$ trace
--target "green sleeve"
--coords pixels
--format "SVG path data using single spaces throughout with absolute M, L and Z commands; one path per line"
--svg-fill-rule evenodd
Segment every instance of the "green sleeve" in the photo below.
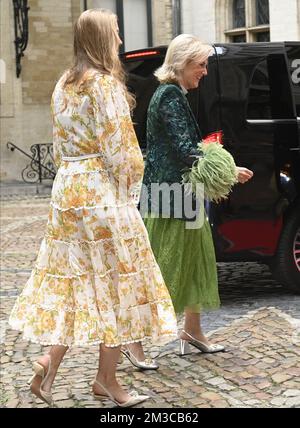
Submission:
M 191 134 L 189 130 L 189 125 L 187 115 L 187 102 L 184 98 L 184 96 L 178 88 L 169 87 L 162 95 L 159 106 L 159 115 L 165 128 L 165 131 L 173 148 L 180 160 L 189 166 L 195 161 L 195 156 L 199 155 L 199 152 L 196 146 L 198 142 L 192 140 Z

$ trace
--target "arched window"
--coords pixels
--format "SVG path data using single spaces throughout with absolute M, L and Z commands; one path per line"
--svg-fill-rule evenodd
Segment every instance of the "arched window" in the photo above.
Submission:
M 269 0 L 256 0 L 256 24 L 258 25 L 262 25 L 269 24 L 270 21 L 269 16 Z
M 233 27 L 236 28 L 245 27 L 246 23 L 245 12 L 245 0 L 234 0 L 233 3 Z

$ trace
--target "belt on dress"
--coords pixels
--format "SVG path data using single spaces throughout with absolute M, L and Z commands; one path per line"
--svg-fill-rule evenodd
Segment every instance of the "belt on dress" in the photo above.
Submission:
M 102 156 L 101 153 L 96 153 L 92 154 L 88 154 L 79 156 L 71 157 L 66 156 L 62 156 L 62 161 L 79 161 L 94 158 L 100 157 Z

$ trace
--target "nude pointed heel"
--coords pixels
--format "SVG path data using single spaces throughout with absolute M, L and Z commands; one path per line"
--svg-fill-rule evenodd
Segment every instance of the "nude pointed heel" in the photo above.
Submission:
M 40 364 L 38 362 L 34 362 L 33 365 L 33 369 L 34 373 L 28 381 L 28 382 L 26 383 L 30 385 L 35 377 L 36 376 L 42 376 L 40 377 L 44 378 L 44 367 Z
M 50 371 L 51 363 L 51 359 L 49 355 L 49 363 L 47 373 L 46 372 L 45 367 L 40 364 L 41 363 L 35 362 L 33 364 L 33 369 L 34 373 L 33 376 L 29 379 L 28 384 L 30 384 L 30 389 L 32 393 L 45 402 L 51 406 L 53 404 L 53 400 L 52 393 L 43 390 L 42 387 L 45 382 Z M 34 381 L 37 376 L 41 377 L 41 381 L 39 385 L 34 385 Z

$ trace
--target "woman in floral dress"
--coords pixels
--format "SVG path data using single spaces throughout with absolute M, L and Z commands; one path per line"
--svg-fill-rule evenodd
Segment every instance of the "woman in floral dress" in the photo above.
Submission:
M 48 354 L 40 357 L 34 365 L 34 374 L 31 380 L 31 391 L 48 403 L 52 403 L 51 389 L 57 370 L 68 347 L 100 344 L 99 370 L 92 388 L 95 398 L 109 398 L 122 407 L 134 405 L 149 397 L 127 393 L 116 380 L 116 368 L 121 346 L 148 338 L 156 344 L 162 344 L 174 339 L 176 335 L 176 319 L 170 297 L 151 249 L 146 230 L 137 208 L 139 188 L 143 177 L 143 160 L 131 121 L 129 106 L 131 99 L 124 84 L 124 78 L 118 56 L 120 41 L 116 16 L 109 11 L 95 9 L 84 12 L 79 18 L 75 26 L 74 43 L 75 65 L 63 75 L 57 84 L 52 97 L 54 152 L 58 170 L 53 186 L 49 220 L 36 263 L 29 280 L 14 306 L 10 319 L 11 328 L 23 331 L 25 338 L 44 345 L 52 345 Z

